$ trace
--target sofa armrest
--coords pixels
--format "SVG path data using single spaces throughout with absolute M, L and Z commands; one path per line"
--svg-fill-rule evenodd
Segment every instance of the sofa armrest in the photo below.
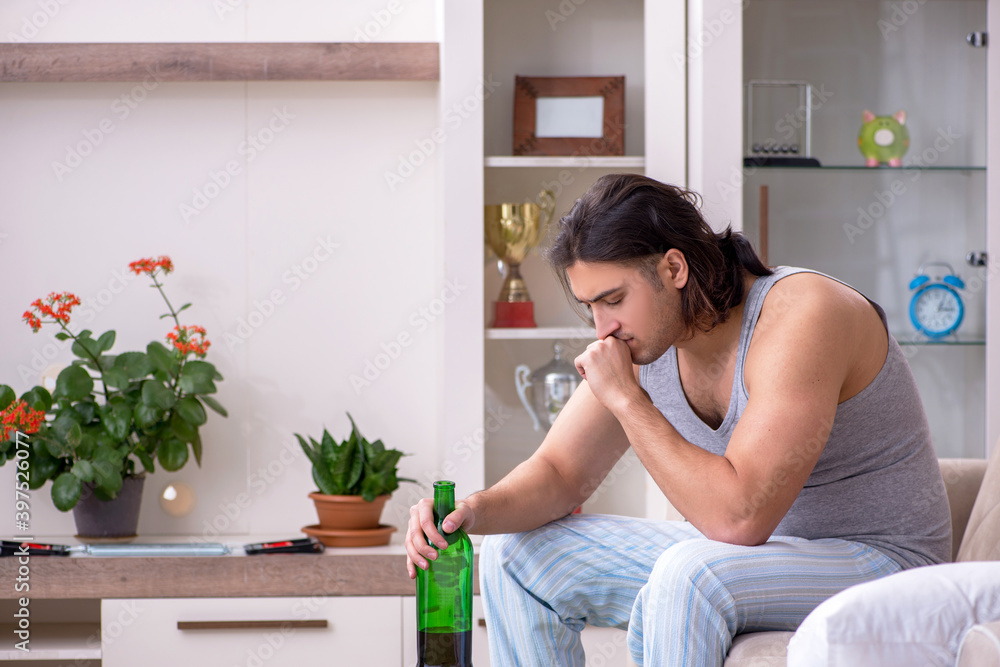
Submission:
M 953 532 L 953 547 L 952 560 L 955 559 L 970 517 L 970 515 L 985 474 L 987 463 L 986 459 L 970 459 L 942 458 L 939 462 L 950 506 Z
M 962 640 L 955 667 L 1000 667 L 1000 620 L 987 624 L 975 625 L 968 630 Z

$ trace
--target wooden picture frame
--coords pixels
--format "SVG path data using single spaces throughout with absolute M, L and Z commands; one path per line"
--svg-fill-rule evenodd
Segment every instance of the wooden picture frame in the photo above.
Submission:
M 565 156 L 595 156 L 624 155 L 624 100 L 625 76 L 563 77 L 541 77 L 515 76 L 514 100 L 513 155 Z M 582 118 L 566 119 L 567 136 L 558 136 L 561 119 L 558 112 L 571 108 L 580 110 Z M 544 123 L 545 131 L 538 131 L 540 121 Z M 540 114 L 540 100 L 546 103 Z M 586 128 L 585 132 L 575 131 L 582 127 Z M 574 134 L 587 136 L 569 136 Z

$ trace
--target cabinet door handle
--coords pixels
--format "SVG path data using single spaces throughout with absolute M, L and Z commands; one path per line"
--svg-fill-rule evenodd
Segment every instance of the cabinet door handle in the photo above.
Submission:
M 291 629 L 314 628 L 327 628 L 329 624 L 325 618 L 321 620 L 241 620 L 219 621 L 177 621 L 177 630 L 212 630 L 235 629 Z
M 478 618 L 478 626 L 481 627 L 485 628 L 486 626 L 486 622 L 484 618 L 480 618 L 479 620 Z

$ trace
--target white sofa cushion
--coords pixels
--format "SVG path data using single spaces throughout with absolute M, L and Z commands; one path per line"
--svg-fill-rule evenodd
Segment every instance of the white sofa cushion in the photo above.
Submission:
M 911 667 L 915 665 L 954 665 L 962 637 L 973 625 L 1000 620 L 1000 562 L 963 562 L 915 568 L 867 583 L 851 587 L 824 602 L 808 615 L 790 640 L 788 650 L 788 667 Z

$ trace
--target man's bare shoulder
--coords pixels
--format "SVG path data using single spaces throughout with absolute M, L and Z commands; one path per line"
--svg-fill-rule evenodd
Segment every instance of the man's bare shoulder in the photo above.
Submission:
M 813 273 L 798 273 L 779 280 L 768 293 L 764 301 L 748 354 L 747 364 L 760 373 L 781 368 L 788 369 L 784 362 L 799 366 L 806 364 L 816 371 L 846 381 L 856 376 L 862 379 L 877 371 L 885 354 L 886 332 L 878 314 L 867 299 L 851 287 L 825 276 Z M 748 367 L 748 375 L 755 375 Z
M 873 314 L 878 317 L 868 300 L 854 289 L 836 280 L 820 274 L 805 272 L 788 276 L 775 283 L 766 295 L 759 319 L 759 326 L 788 324 L 793 321 L 800 325 L 807 324 L 828 325 L 839 321 L 844 327 L 858 319 L 869 320 Z

